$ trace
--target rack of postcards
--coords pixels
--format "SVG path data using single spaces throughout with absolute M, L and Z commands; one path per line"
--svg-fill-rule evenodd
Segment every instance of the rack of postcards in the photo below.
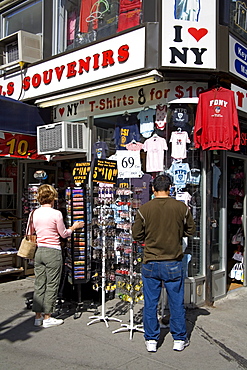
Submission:
M 27 188 L 25 188 L 23 192 L 22 203 L 23 208 L 22 212 L 23 216 L 22 223 L 22 235 L 25 235 L 27 222 L 30 212 L 40 207 L 40 205 L 37 199 L 37 196 L 38 190 L 41 184 L 39 183 L 32 184 L 30 183 Z
M 104 321 L 108 327 L 107 321 L 110 320 L 122 321 L 117 319 L 105 316 L 105 303 L 106 295 L 116 295 L 122 300 L 130 303 L 130 325 L 122 324 L 120 328 L 112 333 L 129 330 L 131 339 L 133 330 L 143 331 L 140 325 L 134 325 L 134 304 L 143 298 L 140 268 L 142 260 L 142 247 L 137 243 L 132 242 L 131 228 L 136 209 L 139 207 L 138 199 L 133 200 L 133 190 L 129 188 L 118 188 L 111 184 L 99 183 L 94 189 L 94 202 L 92 224 L 92 235 L 93 239 L 92 246 L 93 250 L 92 257 L 92 266 L 93 286 L 95 290 L 101 289 L 102 293 L 102 315 L 90 317 L 93 319 L 89 324 L 99 321 Z
M 91 249 L 90 244 L 86 241 L 91 239 L 87 237 L 87 205 L 88 197 L 86 187 L 76 187 L 74 188 L 67 188 L 65 194 L 67 215 L 66 218 L 66 223 L 69 228 L 75 221 L 84 221 L 85 223 L 84 228 L 75 230 L 67 242 L 67 252 L 66 265 L 68 269 L 68 280 L 70 284 L 75 285 L 88 282 L 90 280 L 91 268 Z M 79 288 L 77 292 L 81 292 Z
M 40 204 L 37 199 L 38 190 L 41 184 L 42 183 L 29 183 L 27 187 L 23 190 L 22 203 L 22 214 L 21 231 L 22 235 L 25 235 L 26 231 L 27 223 L 30 212 L 40 207 Z M 30 275 L 34 273 L 34 261 L 31 259 L 25 259 L 23 260 L 24 268 L 24 275 Z

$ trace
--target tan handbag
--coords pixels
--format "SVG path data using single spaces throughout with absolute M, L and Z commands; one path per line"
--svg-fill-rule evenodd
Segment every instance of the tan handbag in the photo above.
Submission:
M 33 259 L 34 258 L 37 246 L 36 239 L 36 235 L 28 235 L 28 230 L 29 232 L 30 225 L 33 221 L 33 215 L 34 211 L 32 211 L 27 228 L 27 233 L 23 238 L 20 245 L 19 249 L 17 253 L 18 256 L 29 259 Z

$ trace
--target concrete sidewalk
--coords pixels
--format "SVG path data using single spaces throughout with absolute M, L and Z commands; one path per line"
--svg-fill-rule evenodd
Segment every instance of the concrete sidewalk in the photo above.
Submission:
M 247 288 L 241 288 L 232 292 L 225 298 L 215 303 L 214 307 L 204 307 L 187 310 L 187 325 L 191 343 L 183 352 L 176 352 L 172 350 L 172 338 L 168 329 L 162 329 L 159 347 L 157 353 L 148 353 L 145 348 L 143 334 L 134 330 L 132 338 L 130 330 L 113 334 L 112 331 L 122 328 L 121 323 L 114 320 L 107 320 L 109 327 L 102 321 L 87 325 L 92 320 L 88 317 L 95 315 L 95 309 L 88 305 L 79 317 L 75 314 L 75 305 L 64 305 L 59 316 L 65 319 L 64 324 L 58 327 L 45 329 L 33 326 L 34 316 L 31 310 L 27 309 L 25 302 L 26 297 L 32 294 L 34 279 L 29 277 L 25 279 L 0 284 L 0 300 L 1 304 L 0 319 L 0 370 L 41 370 L 45 369 L 52 370 L 58 369 L 125 370 L 162 370 L 202 370 L 207 369 L 222 370 L 247 369 L 247 353 L 246 349 L 247 335 Z M 119 298 L 106 302 L 106 315 L 110 318 L 121 319 L 123 324 L 129 324 L 130 315 L 128 303 L 121 302 Z M 134 308 L 135 323 L 140 325 L 142 318 L 142 304 L 137 303 Z M 101 305 L 99 311 L 101 316 Z

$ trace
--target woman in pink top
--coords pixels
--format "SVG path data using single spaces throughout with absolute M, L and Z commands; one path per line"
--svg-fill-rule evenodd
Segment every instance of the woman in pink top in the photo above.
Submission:
M 84 227 L 84 222 L 77 221 L 67 230 L 64 224 L 62 214 L 60 211 L 53 208 L 54 202 L 58 195 L 56 190 L 50 185 L 44 184 L 39 187 L 38 192 L 37 199 L 42 207 L 35 210 L 33 214 L 33 222 L 31 226 L 31 232 L 35 231 L 37 236 L 37 243 L 38 247 L 35 256 L 34 266 L 35 278 L 33 302 L 33 306 L 32 310 L 36 313 L 34 325 L 46 328 L 59 325 L 63 323 L 63 319 L 56 319 L 50 316 L 54 311 L 61 277 L 62 265 L 62 255 L 60 241 L 60 237 L 65 238 L 70 237 L 73 231 L 76 229 Z

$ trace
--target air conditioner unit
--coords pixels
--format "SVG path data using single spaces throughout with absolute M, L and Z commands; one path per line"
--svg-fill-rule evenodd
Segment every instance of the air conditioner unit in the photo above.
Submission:
M 87 126 L 83 123 L 74 123 L 62 121 L 63 122 L 59 122 L 50 124 L 37 127 L 37 146 L 38 154 L 43 154 L 64 153 L 79 153 L 87 151 Z
M 6 69 L 15 66 L 20 62 L 28 63 L 32 63 L 38 61 L 42 59 L 42 40 L 41 35 L 34 34 L 21 30 L 4 38 L 0 40 L 0 69 Z

